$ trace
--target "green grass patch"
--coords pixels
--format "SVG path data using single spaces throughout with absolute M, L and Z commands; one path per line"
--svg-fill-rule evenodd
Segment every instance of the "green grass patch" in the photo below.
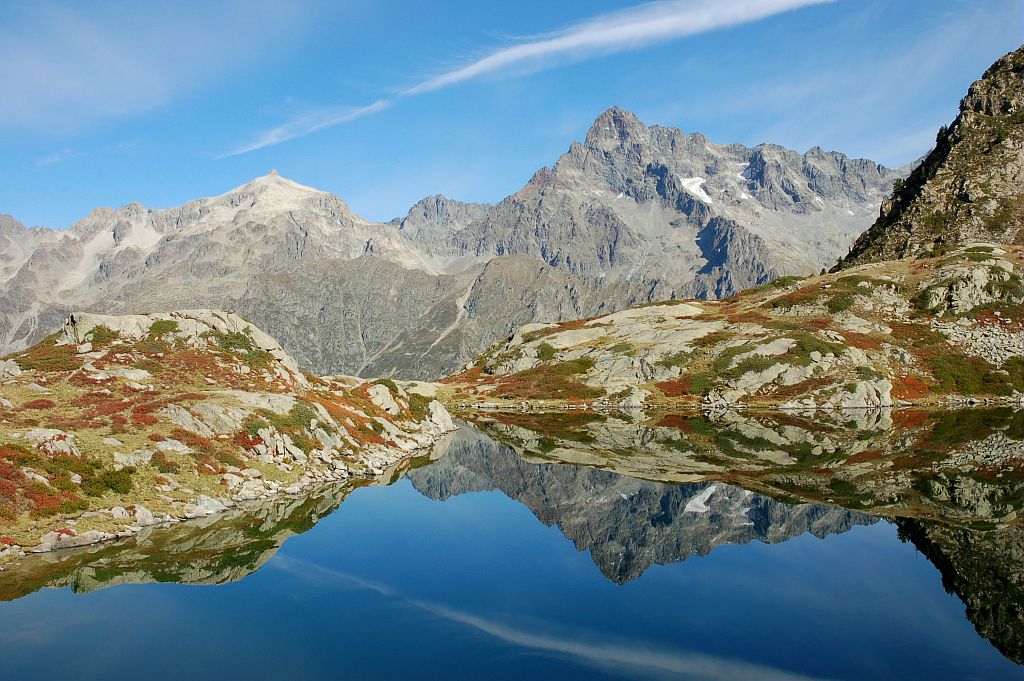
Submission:
M 126 467 L 119 470 L 107 469 L 102 471 L 95 475 L 83 480 L 82 489 L 89 496 L 100 496 L 109 490 L 119 494 L 129 494 L 134 487 L 132 477 L 136 469 L 132 467 Z
M 372 382 L 375 385 L 382 385 L 388 388 L 392 395 L 397 397 L 400 393 L 398 386 L 393 380 L 385 378 L 381 378 L 383 379 L 378 379 Z
M 222 349 L 241 359 L 252 369 L 257 370 L 271 365 L 274 357 L 268 352 L 257 347 L 247 329 L 246 332 L 239 332 L 223 333 L 214 331 L 205 333 L 204 337 L 212 340 Z
M 82 367 L 83 360 L 76 356 L 76 350 L 73 346 L 65 345 L 58 345 L 52 340 L 45 340 L 14 358 L 19 367 L 23 370 L 37 370 L 46 373 L 52 373 L 73 371 Z
M 617 343 L 610 348 L 611 352 L 628 356 L 634 356 L 637 348 L 627 341 L 622 341 Z
M 156 320 L 151 325 L 148 332 L 148 336 L 151 338 L 159 338 L 171 333 L 176 333 L 179 329 L 179 325 L 177 321 L 173 320 Z
M 265 409 L 256 410 L 261 418 L 281 432 L 291 431 L 295 429 L 308 428 L 312 420 L 318 418 L 317 412 L 309 405 L 298 400 L 287 414 L 281 414 Z
M 666 367 L 675 368 L 685 367 L 690 363 L 693 353 L 689 351 L 681 351 L 668 355 L 657 362 L 658 365 Z
M 925 360 L 940 389 L 945 392 L 963 395 L 1007 395 L 1013 390 L 1010 381 L 1005 375 L 997 373 L 994 366 L 983 358 L 949 353 L 947 354 L 931 354 Z

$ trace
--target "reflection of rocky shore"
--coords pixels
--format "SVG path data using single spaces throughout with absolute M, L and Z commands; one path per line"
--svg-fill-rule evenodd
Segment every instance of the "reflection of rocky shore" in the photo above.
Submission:
M 288 537 L 308 531 L 317 521 L 337 508 L 352 489 L 333 487 L 314 491 L 308 497 L 294 498 L 282 497 L 233 509 L 225 513 L 191 521 L 163 529 L 149 528 L 144 533 L 118 543 L 98 545 L 32 556 L 11 565 L 0 576 L 0 600 L 13 600 L 42 588 L 71 586 L 75 592 L 86 592 L 112 585 L 157 582 L 169 582 L 199 585 L 214 585 L 237 581 L 256 571 L 273 556 Z
M 595 563 L 608 578 L 620 583 L 639 577 L 651 565 L 683 561 L 692 555 L 704 556 L 720 544 L 742 544 L 755 540 L 774 544 L 808 532 L 819 537 L 848 530 L 852 526 L 876 521 L 868 515 L 822 504 L 790 505 L 726 484 L 663 484 L 638 480 L 607 471 L 569 465 L 526 463 L 511 450 L 467 429 L 453 437 L 445 455 L 434 465 L 409 472 L 409 477 L 419 492 L 437 500 L 472 491 L 498 490 L 527 506 L 546 525 L 556 525 L 580 550 L 589 550 Z
M 807 415 L 726 412 L 710 416 L 695 414 L 659 414 L 651 418 L 578 412 L 547 414 L 488 414 L 478 425 L 495 440 L 511 447 L 527 460 L 580 464 L 657 482 L 726 482 L 793 503 L 812 502 L 829 503 L 884 516 L 911 516 L 978 529 L 1020 524 L 1018 513 L 1024 501 L 1024 413 L 1004 409 L 952 412 L 886 411 Z
M 980 532 L 944 527 L 913 520 L 897 520 L 901 538 L 910 541 L 940 570 L 945 590 L 957 595 L 965 605 L 968 617 L 979 633 L 1010 659 L 1024 665 L 1024 531 L 1019 528 L 1003 528 L 997 531 Z

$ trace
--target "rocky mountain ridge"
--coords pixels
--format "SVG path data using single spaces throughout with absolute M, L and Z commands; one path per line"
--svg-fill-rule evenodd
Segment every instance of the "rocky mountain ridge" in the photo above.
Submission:
M 574 143 L 552 168 L 541 169 L 523 189 L 494 206 L 463 203 L 435 195 L 418 202 L 403 219 L 377 224 L 358 218 L 340 198 L 271 174 L 223 194 L 162 211 L 131 204 L 115 210 L 101 208 L 63 232 L 26 228 L 7 216 L 0 223 L 0 351 L 25 348 L 54 330 L 71 310 L 121 314 L 178 309 L 183 305 L 228 309 L 244 314 L 283 342 L 304 368 L 316 372 L 427 378 L 445 375 L 521 324 L 598 314 L 657 299 L 684 296 L 719 297 L 783 274 L 805 274 L 830 265 L 870 220 L 892 182 L 904 173 L 815 148 L 803 155 L 774 146 L 716 145 L 698 134 L 643 124 L 633 115 L 614 107 L 598 117 L 583 143 Z
M 849 265 L 916 256 L 976 241 L 1021 244 L 1024 224 L 1024 62 L 1024 46 L 996 61 L 979 80 L 973 83 L 961 103 L 958 118 L 938 132 L 935 147 L 883 205 L 878 219 L 855 243 L 847 259 Z

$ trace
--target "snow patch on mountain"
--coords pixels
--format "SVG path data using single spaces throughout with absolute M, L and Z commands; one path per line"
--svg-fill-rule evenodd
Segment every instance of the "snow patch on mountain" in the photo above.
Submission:
M 705 189 L 707 180 L 701 177 L 685 178 L 677 176 L 684 188 L 690 193 L 706 204 L 712 205 L 715 203 Z
M 707 502 L 717 489 L 717 485 L 710 485 L 698 495 L 689 500 L 684 509 L 684 512 L 705 513 L 710 510 Z

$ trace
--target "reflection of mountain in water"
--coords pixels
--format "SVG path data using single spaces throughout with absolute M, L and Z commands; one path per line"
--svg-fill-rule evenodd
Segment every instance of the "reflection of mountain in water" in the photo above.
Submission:
M 955 593 L 965 604 L 968 618 L 973 622 L 978 632 L 1010 659 L 1024 665 L 1024 530 L 1010 527 L 988 532 L 980 532 L 925 523 L 917 520 L 901 519 L 896 521 L 902 539 L 911 541 L 940 571 L 946 592 Z
M 877 521 L 869 515 L 821 504 L 788 505 L 731 485 L 715 484 L 662 484 L 638 480 L 607 471 L 569 465 L 526 463 L 513 451 L 473 431 L 463 430 L 454 437 L 445 455 L 433 465 L 408 473 L 414 487 L 428 497 L 440 499 L 472 491 L 498 490 L 527 506 L 544 524 L 555 525 L 581 550 L 589 550 L 596 565 L 610 580 L 620 583 L 639 577 L 651 565 L 683 561 L 692 555 L 704 556 L 720 544 L 742 544 L 755 540 L 774 544 L 808 532 L 820 538 Z
M 438 461 L 407 474 L 416 488 L 428 497 L 441 500 L 471 491 L 498 490 L 528 507 L 545 524 L 554 525 L 581 550 L 588 550 L 602 573 L 619 584 L 641 576 L 649 566 L 682 561 L 693 555 L 705 555 L 720 544 L 741 544 L 756 540 L 774 544 L 808 532 L 819 538 L 877 520 L 876 516 L 819 503 L 786 504 L 735 486 L 709 482 L 689 484 L 647 482 L 597 468 L 556 463 L 529 463 L 477 431 L 467 428 L 454 434 L 432 454 Z M 289 536 L 305 532 L 340 505 L 352 489 L 324 489 L 304 499 L 277 499 L 207 518 L 144 533 L 122 542 L 29 557 L 8 566 L 0 577 L 0 601 L 16 599 L 42 588 L 68 586 L 80 593 L 116 584 L 162 582 L 217 585 L 239 580 L 265 565 Z M 1024 531 L 1017 524 L 993 523 L 990 519 L 1020 507 L 1019 480 L 1016 476 L 972 478 L 973 483 L 922 467 L 913 471 L 929 477 L 911 504 L 890 506 L 903 539 L 911 541 L 941 572 L 946 590 L 958 594 L 977 630 L 1010 659 L 1024 664 Z M 977 452 L 960 448 L 953 461 L 962 466 L 971 460 L 991 464 L 990 447 Z M 905 517 L 922 506 L 922 498 L 940 511 L 944 521 Z M 870 485 L 854 478 L 843 492 L 854 499 L 864 498 Z M 637 456 L 651 456 L 650 449 L 637 444 Z M 1004 459 L 1016 450 L 1000 448 Z
M 321 518 L 333 512 L 350 492 L 351 488 L 320 490 L 305 499 L 283 498 L 263 502 L 163 529 L 154 529 L 121 542 L 33 556 L 11 565 L 0 578 L 0 601 L 17 599 L 41 588 L 71 586 L 75 592 L 86 592 L 113 585 L 164 582 L 204 585 L 215 585 L 237 581 L 256 571 L 272 557 L 288 537 L 308 531 Z

